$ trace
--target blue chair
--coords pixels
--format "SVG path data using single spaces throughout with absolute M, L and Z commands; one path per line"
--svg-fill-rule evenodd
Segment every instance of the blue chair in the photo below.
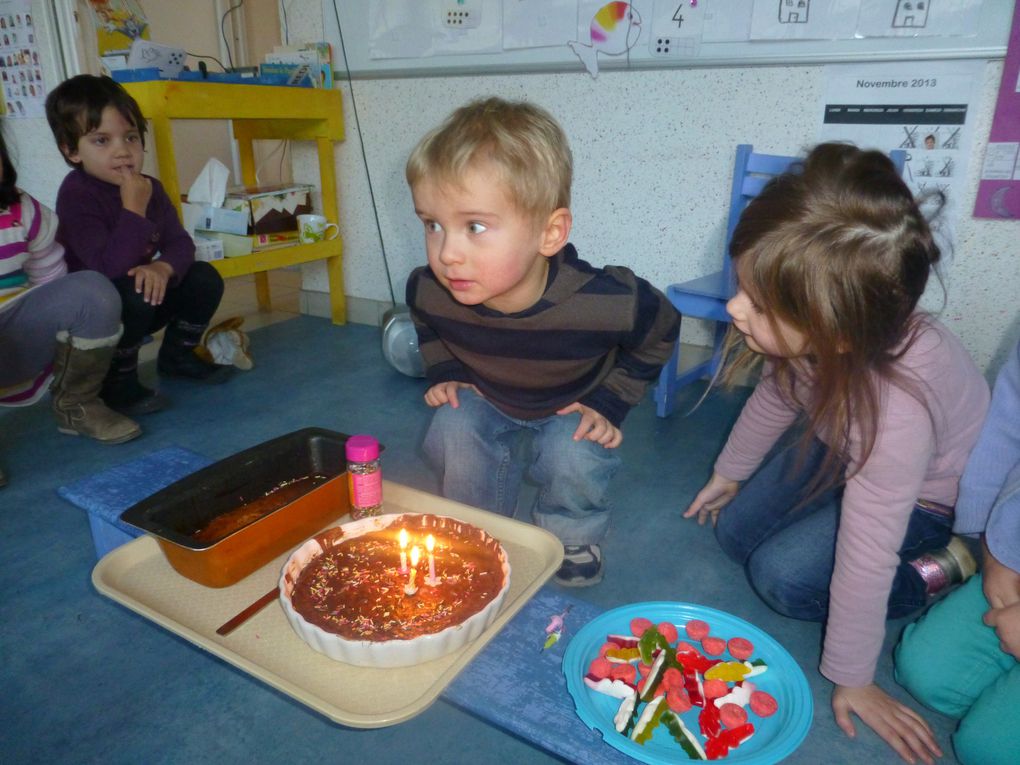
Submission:
M 755 153 L 751 144 L 742 144 L 737 146 L 726 231 L 722 270 L 690 281 L 669 285 L 666 290 L 667 297 L 683 316 L 706 319 L 716 322 L 712 357 L 677 374 L 681 353 L 681 345 L 678 339 L 670 359 L 662 369 L 654 394 L 659 418 L 669 416 L 675 408 L 677 393 L 680 388 L 705 377 L 713 378 L 721 362 L 722 348 L 730 319 L 725 305 L 735 292 L 735 280 L 731 271 L 731 260 L 728 252 L 732 235 L 742 212 L 750 200 L 759 194 L 769 180 L 786 171 L 799 158 L 795 157 Z M 901 174 L 906 160 L 906 152 L 901 149 L 890 152 L 890 157 Z

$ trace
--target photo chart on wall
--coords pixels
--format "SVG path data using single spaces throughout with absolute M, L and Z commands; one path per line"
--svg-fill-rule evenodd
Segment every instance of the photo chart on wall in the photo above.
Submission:
M 907 155 L 904 177 L 914 194 L 920 198 L 940 192 L 947 202 L 936 222 L 937 232 L 946 262 L 951 258 L 959 199 L 966 177 L 972 145 L 973 106 L 972 99 L 980 90 L 986 61 L 925 61 L 921 62 L 894 62 L 860 65 L 833 65 L 826 67 L 822 123 L 818 132 L 819 141 L 849 141 L 863 148 L 874 148 L 887 153 L 895 149 L 904 149 Z
M 3 88 L 3 111 L 8 118 L 36 118 L 45 116 L 44 104 L 46 92 L 43 80 L 30 0 L 0 0 L 0 82 Z

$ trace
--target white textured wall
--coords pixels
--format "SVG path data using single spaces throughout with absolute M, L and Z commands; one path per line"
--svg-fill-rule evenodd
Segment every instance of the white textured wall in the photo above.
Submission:
M 399 303 L 408 272 L 424 261 L 422 236 L 403 177 L 403 163 L 418 138 L 460 104 L 474 97 L 493 94 L 509 98 L 528 98 L 548 108 L 561 122 L 570 138 L 575 160 L 573 240 L 582 256 L 595 264 L 624 264 L 659 287 L 707 273 L 719 266 L 735 144 L 747 142 L 772 153 L 797 153 L 815 140 L 824 85 L 824 68 L 820 66 L 655 70 L 601 73 L 596 81 L 583 73 L 365 80 L 354 80 L 353 89 L 386 255 Z M 978 175 L 1002 69 L 1001 60 L 988 64 L 973 115 L 975 143 L 968 183 L 960 204 L 955 257 L 945 276 L 947 292 L 944 308 L 941 289 L 934 281 L 925 302 L 959 335 L 981 368 L 994 372 L 1006 351 L 1020 334 L 1020 222 L 971 219 Z M 352 107 L 351 88 L 343 84 L 348 140 L 339 147 L 337 167 L 346 262 L 347 293 L 356 297 L 388 301 L 389 291 Z M 323 26 L 319 0 L 295 0 L 287 5 L 291 39 L 307 39 Z M 686 320 L 681 339 L 698 345 L 711 342 L 707 325 Z M 306 269 L 305 287 L 325 291 L 324 270 L 315 266 Z M 299 151 L 297 172 L 314 179 L 314 165 Z
M 409 271 L 424 261 L 422 236 L 403 177 L 404 160 L 418 138 L 460 104 L 474 97 L 491 94 L 533 100 L 557 115 L 570 137 L 575 159 L 573 240 L 583 257 L 598 265 L 611 263 L 627 265 L 659 287 L 710 272 L 720 261 L 733 153 L 736 143 L 749 142 L 768 152 L 795 153 L 812 142 L 818 126 L 824 71 L 820 66 L 799 67 L 686 69 L 602 73 L 596 81 L 582 73 L 373 80 L 355 80 L 353 89 L 384 245 L 398 303 Z M 961 209 L 956 253 L 947 275 L 948 298 L 940 316 L 962 339 L 981 367 L 995 369 L 1006 348 L 1020 335 L 1020 224 L 969 218 L 1002 67 L 999 61 L 989 64 L 974 112 L 976 145 Z M 386 302 L 390 296 L 349 87 L 343 84 L 347 140 L 337 146 L 337 169 L 348 296 Z M 15 136 L 25 188 L 51 202 L 64 171 L 43 121 L 17 121 Z M 319 0 L 291 0 L 287 7 L 290 40 L 314 39 L 323 27 Z M 318 175 L 309 145 L 295 151 L 295 178 L 317 183 Z M 326 291 L 324 268 L 306 266 L 305 289 Z M 687 320 L 682 339 L 700 344 L 709 342 L 706 327 Z M 941 306 L 938 285 L 926 305 Z

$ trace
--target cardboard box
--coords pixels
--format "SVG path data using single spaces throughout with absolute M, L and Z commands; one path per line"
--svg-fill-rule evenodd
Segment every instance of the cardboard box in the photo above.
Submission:
M 313 187 L 307 184 L 293 184 L 273 186 L 229 189 L 223 207 L 244 214 L 248 217 L 248 229 L 243 232 L 229 231 L 233 233 L 264 234 L 297 230 L 297 215 L 312 213 L 311 194 Z

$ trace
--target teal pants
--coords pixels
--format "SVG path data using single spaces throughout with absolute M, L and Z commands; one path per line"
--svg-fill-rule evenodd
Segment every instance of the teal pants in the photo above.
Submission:
M 983 594 L 981 576 L 977 575 L 935 605 L 917 621 L 906 628 L 895 653 L 897 681 L 924 705 L 961 721 L 952 741 L 958 758 L 965 765 L 1017 765 L 1020 761 L 1020 662 L 1001 650 L 995 631 L 983 623 L 982 618 L 989 606 Z

